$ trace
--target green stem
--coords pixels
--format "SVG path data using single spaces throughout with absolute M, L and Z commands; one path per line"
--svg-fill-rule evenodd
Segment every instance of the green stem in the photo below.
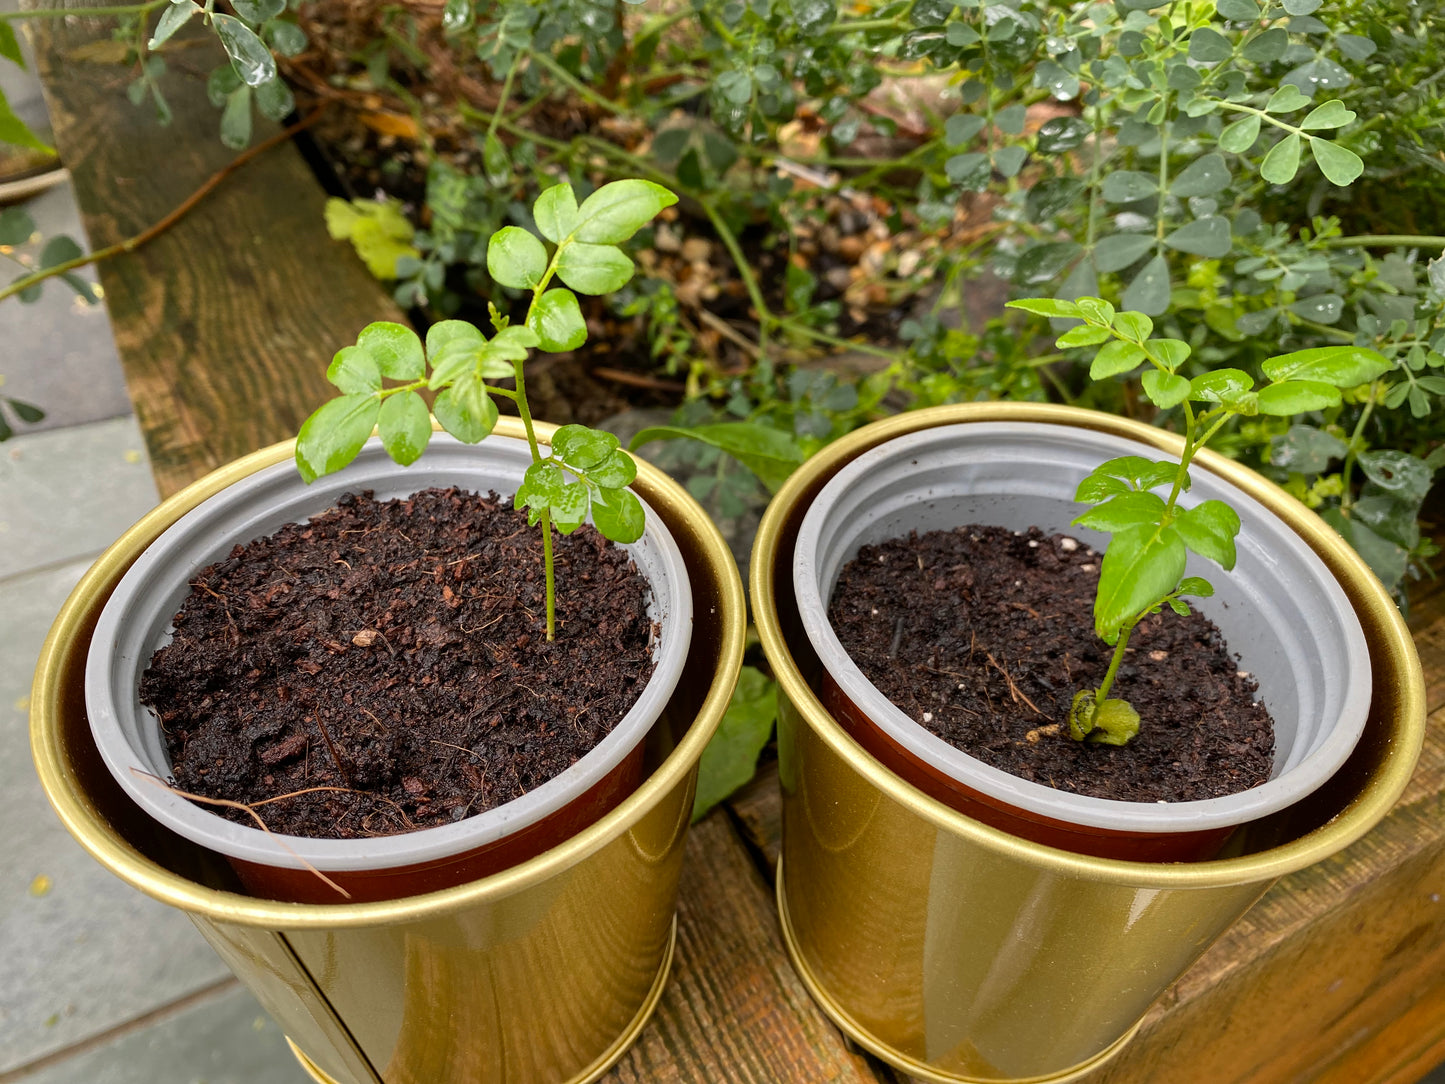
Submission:
M 134 14 L 144 14 L 164 5 L 170 0 L 149 0 L 144 3 L 106 7 L 77 8 L 51 7 L 15 12 L 0 12 L 0 22 L 9 22 L 32 18 L 46 18 L 72 16 L 81 17 L 107 17 Z
M 781 329 L 790 330 L 815 340 L 839 347 L 895 361 L 903 361 L 906 357 L 904 352 L 892 350 L 865 342 L 848 340 L 811 327 L 792 318 L 782 317 L 775 320 L 776 325 Z
M 877 30 L 898 28 L 904 25 L 899 18 L 881 18 L 879 19 L 846 21 L 834 23 L 823 29 L 821 33 L 831 35 Z
M 603 109 L 616 115 L 624 115 L 628 112 L 624 107 L 620 106 L 592 90 L 569 72 L 545 52 L 535 51 L 528 53 L 532 60 L 550 72 L 555 78 L 581 97 Z
M 1094 709 L 1089 722 L 1093 724 L 1112 687 L 1121 664 L 1132 632 L 1138 621 L 1138 618 L 1122 628 L 1108 669 L 1096 692 Z
M 1373 411 L 1374 405 L 1381 388 L 1380 382 L 1376 381 L 1371 386 L 1370 395 L 1351 435 L 1347 452 L 1341 471 L 1341 511 L 1346 514 L 1353 503 L 1350 485 L 1352 471 L 1358 454 L 1359 444 L 1366 425 Z
M 750 300 L 757 311 L 759 332 L 758 357 L 759 366 L 770 379 L 771 363 L 767 351 L 769 328 L 778 321 L 768 308 L 755 275 L 748 263 L 737 238 L 709 199 L 699 197 L 699 201 L 718 235 L 728 250 L 748 293 Z
M 543 539 L 545 602 L 546 636 L 549 642 L 555 640 L 555 581 L 553 547 L 551 532 L 550 510 L 544 510 L 541 514 L 539 521 Z
M 486 132 L 488 139 L 493 136 L 508 102 L 515 77 L 520 65 L 521 54 L 519 52 L 509 67 L 500 91 L 499 99 Z
M 1445 247 L 1445 236 L 1433 235 L 1389 235 L 1361 235 L 1326 239 L 1318 243 L 1328 247 Z

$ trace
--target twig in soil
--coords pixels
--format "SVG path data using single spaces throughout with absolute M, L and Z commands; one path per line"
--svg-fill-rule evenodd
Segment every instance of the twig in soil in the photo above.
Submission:
M 344 766 L 327 728 L 318 712 L 314 717 L 330 754 L 343 780 L 349 788 L 354 787 L 354 781 Z
M 254 158 L 314 124 L 322 114 L 328 103 L 324 101 L 302 120 L 243 152 L 213 175 L 184 201 L 158 222 L 139 234 L 94 252 L 71 259 L 20 278 L 0 290 L 0 302 L 48 279 L 109 258 L 134 251 L 164 233 L 179 221 L 236 170 Z
M 260 829 L 270 835 L 276 836 L 255 811 L 256 806 L 317 791 L 339 791 L 349 793 L 360 793 L 334 787 L 316 787 L 277 796 L 248 805 L 234 800 L 205 797 L 181 790 L 169 784 L 155 774 L 132 767 L 131 771 L 138 776 L 152 782 L 170 793 L 199 803 L 241 810 L 254 819 Z M 300 855 L 277 835 L 276 842 L 311 873 L 348 900 L 352 895 Z
M 597 378 L 628 386 L 654 390 L 680 393 L 685 392 L 686 386 L 680 382 L 664 380 L 645 375 L 607 367 L 598 367 L 590 370 L 590 374 Z
M 1043 712 L 1019 689 L 1009 673 L 1002 665 L 997 662 L 991 654 L 986 653 L 987 661 L 998 670 L 1006 679 L 1013 702 L 1017 704 L 1021 701 L 1034 711 L 1035 715 L 1043 716 Z
M 889 658 L 896 658 L 901 642 L 905 620 L 902 616 L 897 621 L 888 655 Z
M 448 747 L 465 753 L 476 758 L 476 759 L 485 764 L 486 762 L 484 758 L 473 750 L 451 743 L 435 739 L 428 739 L 432 743 Z

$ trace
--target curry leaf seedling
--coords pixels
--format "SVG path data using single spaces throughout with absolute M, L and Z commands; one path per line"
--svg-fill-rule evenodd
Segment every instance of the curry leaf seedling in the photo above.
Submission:
M 391 322 L 372 323 L 335 355 L 326 376 L 343 394 L 320 407 L 301 425 L 296 444 L 296 466 L 307 483 L 350 464 L 375 428 L 387 453 L 402 466 L 414 462 L 425 450 L 433 429 L 422 391 L 436 392 L 431 412 L 446 431 L 465 443 L 477 443 L 492 432 L 499 415 L 494 396 L 515 402 L 533 459 L 513 500 L 543 532 L 547 639 L 556 635 L 552 526 L 566 536 L 589 518 L 606 538 L 621 543 L 636 541 L 643 533 L 645 512 L 628 488 L 637 468 L 614 435 L 573 424 L 556 430 L 545 455 L 537 438 L 526 393 L 524 367 L 530 348 L 554 352 L 574 350 L 586 340 L 587 330 L 575 292 L 599 294 L 618 289 L 632 277 L 633 261 L 617 247 L 677 198 L 669 190 L 646 180 L 628 179 L 603 185 L 579 205 L 570 184 L 559 184 L 541 193 L 532 210 L 539 231 L 553 249 L 528 230 L 509 225 L 491 235 L 486 266 L 496 283 L 531 293 L 526 321 L 515 326 L 493 306 L 491 339 L 471 323 L 451 319 L 431 326 L 423 343 L 413 330 Z M 487 382 L 513 378 L 515 391 Z
M 1128 701 L 1108 697 L 1137 622 L 1166 605 L 1182 616 L 1190 611 L 1183 597 L 1209 597 L 1214 587 L 1202 577 L 1185 576 L 1187 553 L 1193 552 L 1231 571 L 1236 561 L 1235 539 L 1242 525 L 1236 512 L 1223 501 L 1206 500 L 1184 509 L 1179 499 L 1190 487 L 1189 467 L 1195 456 L 1225 425 L 1238 416 L 1287 416 L 1338 406 L 1342 389 L 1370 383 L 1392 368 L 1392 363 L 1374 350 L 1346 345 L 1303 350 L 1271 357 L 1261 365 L 1268 384 L 1258 388 L 1250 374 L 1235 368 L 1215 369 L 1190 378 L 1181 372 L 1192 348 L 1180 339 L 1152 338 L 1152 319 L 1136 311 L 1116 312 L 1110 303 L 1090 296 L 1074 300 L 1024 299 L 1009 305 L 1048 318 L 1082 320 L 1056 340 L 1059 347 L 1098 346 L 1089 374 L 1097 382 L 1145 368 L 1139 381 L 1150 400 L 1160 409 L 1181 408 L 1185 446 L 1177 461 L 1125 456 L 1101 464 L 1079 484 L 1075 500 L 1092 506 L 1072 523 L 1112 535 L 1102 561 L 1094 611 L 1096 634 L 1115 650 L 1100 686 L 1075 693 L 1068 725 L 1072 738 L 1122 746 L 1138 732 L 1140 718 Z M 1153 491 L 1168 486 L 1167 498 Z

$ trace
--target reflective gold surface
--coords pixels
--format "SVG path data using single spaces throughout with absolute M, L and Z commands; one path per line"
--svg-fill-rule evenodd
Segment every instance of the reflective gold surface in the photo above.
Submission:
M 692 649 L 678 690 L 648 743 L 651 772 L 639 789 L 608 815 L 558 848 L 489 878 L 433 894 L 377 903 L 318 905 L 272 902 L 241 895 L 225 862 L 161 829 L 137 810 L 116 787 L 90 742 L 81 681 L 93 623 L 116 582 L 148 542 L 203 498 L 248 473 L 292 455 L 286 442 L 232 463 L 164 502 L 105 553 L 68 598 L 42 650 L 32 694 L 31 746 L 44 789 L 68 830 L 104 865 L 146 894 L 183 909 L 321 1074 L 338 1084 L 443 1084 L 478 1081 L 526 1084 L 590 1079 L 620 1054 L 655 1005 L 671 944 L 676 889 L 699 757 L 725 711 L 741 662 L 745 622 L 742 588 L 733 559 L 717 529 L 685 491 L 643 462 L 635 488 L 666 521 L 683 552 L 693 587 L 695 615 Z M 497 432 L 519 437 L 520 424 L 503 418 Z
M 1224 858 L 1194 864 L 1144 864 L 1077 855 L 1021 840 L 969 819 L 914 790 L 865 754 L 822 707 L 815 693 L 819 669 L 791 607 L 792 543 L 809 501 L 842 465 L 876 443 L 922 428 L 965 421 L 1013 420 L 1077 425 L 1130 437 L 1174 453 L 1177 436 L 1095 412 L 1039 405 L 973 404 L 920 411 L 865 427 L 824 450 L 792 475 L 764 516 L 752 556 L 752 599 L 762 644 L 780 683 L 779 768 L 785 794 L 781 896 L 790 954 L 825 1011 L 855 1039 L 905 1072 L 936 1081 L 1063 1081 L 1116 1050 L 1158 995 L 1279 876 L 1323 859 L 1357 839 L 1382 817 L 1406 786 L 1424 735 L 1424 687 L 1418 657 L 1397 609 L 1366 566 L 1326 524 L 1267 480 L 1218 455 L 1204 453 L 1195 463 L 1227 478 L 1269 507 L 1313 547 L 1344 586 L 1364 625 L 1374 672 L 1373 700 L 1365 737 L 1344 769 L 1307 801 L 1236 833 Z

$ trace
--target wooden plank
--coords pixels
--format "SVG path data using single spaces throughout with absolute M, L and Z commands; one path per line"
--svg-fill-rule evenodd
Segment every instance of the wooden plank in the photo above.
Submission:
M 869 1058 L 848 1051 L 840 1034 L 813 1003 L 786 959 L 770 887 L 763 881 L 723 812 L 717 811 L 690 829 L 680 894 L 678 943 L 671 980 L 653 1019 L 620 1064 L 603 1079 L 609 1084 L 781 1084 L 785 1082 L 879 1084 Z
M 335 392 L 323 379 L 331 355 L 371 320 L 405 318 L 348 247 L 329 239 L 323 223 L 324 194 L 298 151 L 289 144 L 268 151 L 231 176 L 193 212 L 148 246 L 98 265 L 127 380 L 162 495 L 169 494 L 208 470 L 264 445 L 293 435 L 308 413 Z M 225 59 L 208 32 L 200 31 L 178 51 L 163 84 L 176 116 L 169 128 L 159 126 L 150 107 L 135 108 L 126 99 L 127 67 L 76 61 L 68 54 L 86 42 L 109 37 L 111 24 L 91 19 L 46 19 L 30 22 L 56 141 L 71 174 L 91 244 L 95 249 L 134 236 L 162 218 L 236 155 L 217 139 L 218 113 L 207 101 L 204 76 Z M 258 122 L 256 142 L 277 131 L 276 126 Z

